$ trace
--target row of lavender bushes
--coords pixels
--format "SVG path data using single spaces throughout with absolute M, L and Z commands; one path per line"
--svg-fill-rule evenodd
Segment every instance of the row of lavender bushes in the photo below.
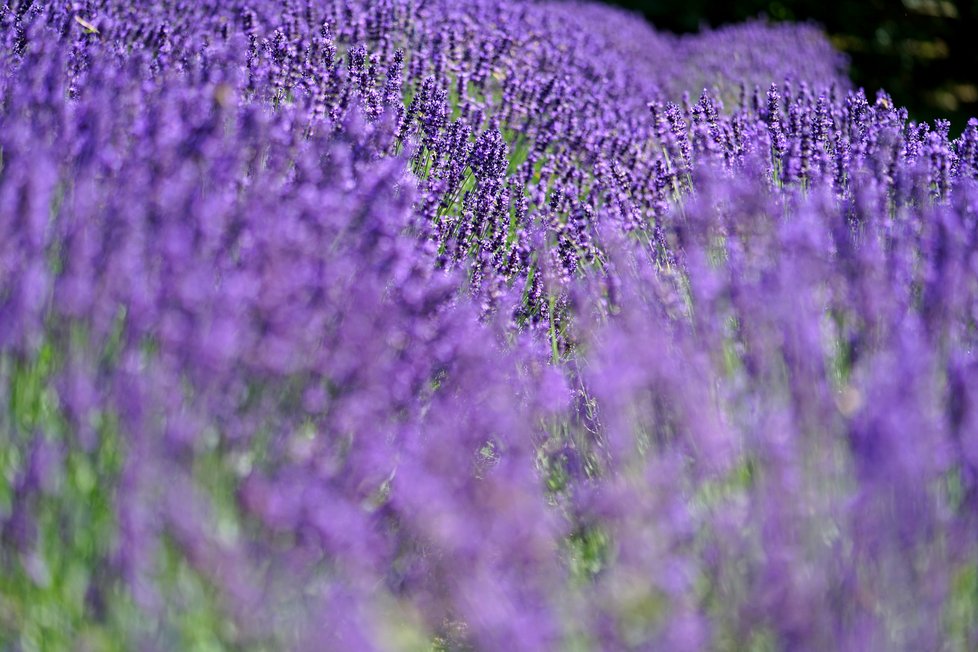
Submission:
M 656 32 L 634 16 L 592 4 L 506 0 L 35 1 L 7 2 L 0 15 L 0 647 L 15 650 L 973 650 L 978 639 L 978 121 L 953 139 L 946 124 L 916 124 L 882 92 L 871 100 L 845 80 L 845 63 L 814 27 L 747 24 L 682 38 Z

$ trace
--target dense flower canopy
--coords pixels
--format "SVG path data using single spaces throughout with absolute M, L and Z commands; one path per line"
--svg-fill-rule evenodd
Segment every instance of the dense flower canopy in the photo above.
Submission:
M 881 91 L 871 101 L 845 78 L 845 63 L 814 26 L 739 25 L 684 38 L 658 32 L 633 15 L 591 3 L 476 0 L 88 1 L 7 2 L 0 11 L 0 639 L 4 649 L 617 650 L 968 650 L 978 645 L 978 123 L 952 139 L 947 123 L 915 123 Z

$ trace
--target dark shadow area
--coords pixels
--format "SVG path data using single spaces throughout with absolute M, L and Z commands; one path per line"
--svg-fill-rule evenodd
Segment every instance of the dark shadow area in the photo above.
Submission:
M 880 87 L 889 92 L 896 102 L 907 107 L 915 120 L 950 119 L 953 134 L 961 131 L 969 117 L 978 115 L 978 0 L 862 0 L 847 2 L 832 0 L 737 0 L 731 3 L 712 0 L 610 0 L 615 4 L 643 12 L 658 29 L 681 33 L 698 31 L 703 26 L 714 27 L 763 15 L 773 21 L 814 21 L 824 26 L 834 45 L 851 57 L 850 75 L 856 84 L 865 88 L 870 99 Z

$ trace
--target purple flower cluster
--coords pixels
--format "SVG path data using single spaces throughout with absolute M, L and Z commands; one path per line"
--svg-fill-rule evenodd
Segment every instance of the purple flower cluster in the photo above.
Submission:
M 978 646 L 978 120 L 953 139 L 947 123 L 916 123 L 882 91 L 871 101 L 844 78 L 844 61 L 813 26 L 773 27 L 757 22 L 681 38 L 656 32 L 633 15 L 588 3 L 469 0 L 316 0 L 149 3 L 109 0 L 49 4 L 23 0 L 0 8 L 0 647 L 75 649 L 556 650 L 955 650 Z

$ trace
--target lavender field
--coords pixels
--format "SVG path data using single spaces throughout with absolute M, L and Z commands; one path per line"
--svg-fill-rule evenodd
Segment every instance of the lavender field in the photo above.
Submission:
M 974 651 L 978 645 L 978 119 L 957 135 L 946 122 L 916 123 L 885 94 L 853 89 L 841 57 L 816 26 L 748 23 L 681 37 L 657 31 L 637 16 L 592 3 L 505 0 L 85 0 L 9 0 L 0 7 L 0 650 L 619 651 Z

